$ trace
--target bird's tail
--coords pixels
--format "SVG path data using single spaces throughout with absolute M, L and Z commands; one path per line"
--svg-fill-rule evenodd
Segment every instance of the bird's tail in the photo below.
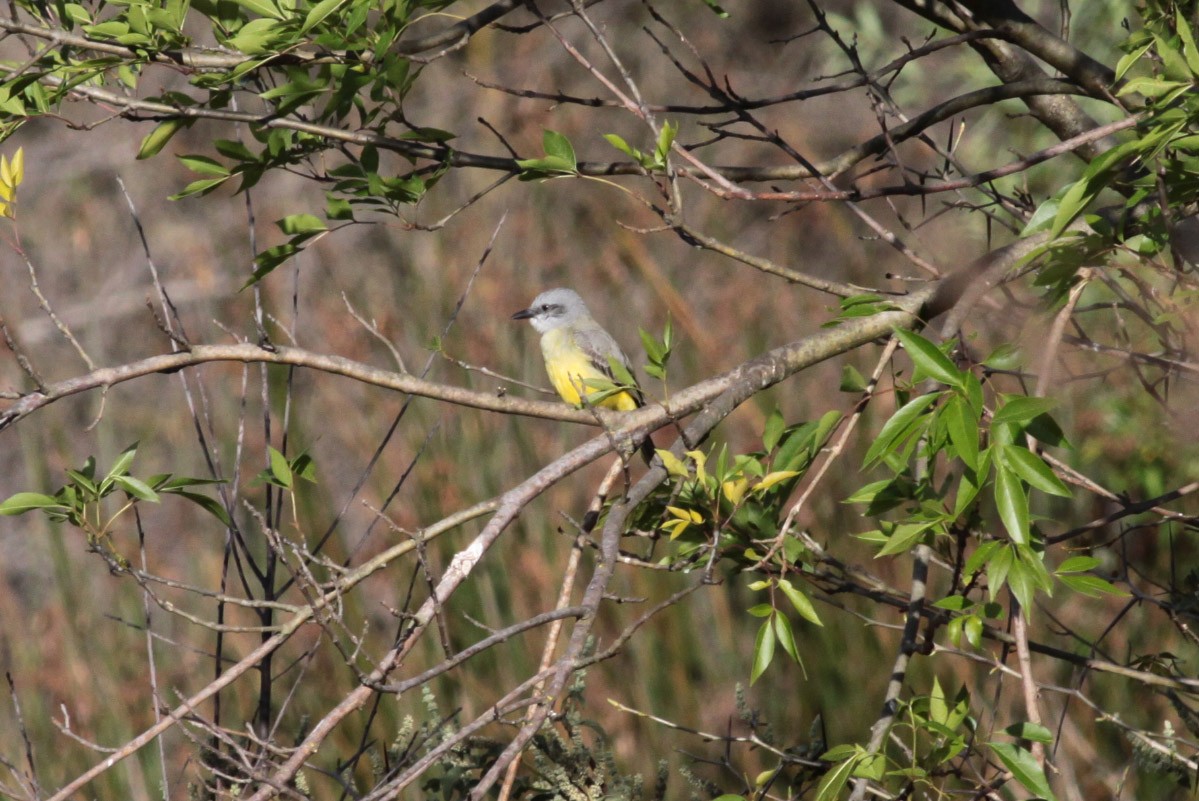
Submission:
M 641 455 L 646 465 L 653 466 L 653 461 L 656 456 L 656 447 L 651 435 L 647 434 L 640 444 L 639 449 Z

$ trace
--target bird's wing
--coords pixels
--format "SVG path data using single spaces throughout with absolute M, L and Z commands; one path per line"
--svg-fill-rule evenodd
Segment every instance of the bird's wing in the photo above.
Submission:
M 593 327 L 578 327 L 573 333 L 574 344 L 585 354 L 592 366 L 609 379 L 615 380 L 609 359 L 613 358 L 627 369 L 630 375 L 633 375 L 632 364 L 613 337 L 601 327 L 597 325 Z M 638 386 L 634 382 L 635 399 L 638 405 L 643 404 L 643 397 Z

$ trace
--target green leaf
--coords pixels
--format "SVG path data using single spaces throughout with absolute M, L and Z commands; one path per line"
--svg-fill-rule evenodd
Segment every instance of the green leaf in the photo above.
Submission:
M 229 177 L 231 173 L 229 169 L 224 165 L 209 157 L 197 155 L 184 155 L 177 157 L 180 162 L 190 170 L 199 174 L 206 175 Z
M 1010 567 L 1007 579 L 1008 586 L 1024 610 L 1030 611 L 1037 591 L 1041 590 L 1049 593 L 1052 589 L 1052 583 L 1038 554 L 1026 545 L 1016 545 L 1015 556 Z
M 857 758 L 847 758 L 825 773 L 817 790 L 815 801 L 837 801 L 852 775 L 857 763 Z
M 946 626 L 946 634 L 951 644 L 955 647 L 960 647 L 963 625 L 966 618 L 962 617 L 951 618 Z
M 895 479 L 884 479 L 878 481 L 872 482 L 862 487 L 850 496 L 844 500 L 844 503 L 870 503 L 884 490 L 894 485 Z
M 668 474 L 685 478 L 690 476 L 690 472 L 686 464 L 675 456 L 671 451 L 664 449 L 656 449 L 657 454 L 668 471 Z
M 196 195 L 201 195 L 206 194 L 225 182 L 229 176 L 220 178 L 204 179 L 195 181 L 189 184 L 180 192 L 168 197 L 172 200 L 177 200 Z
M 1041 458 L 1026 448 L 1016 445 L 1001 445 L 999 449 L 1001 457 L 1008 467 L 1032 487 L 1046 493 L 1063 497 L 1072 497 L 1071 491 L 1053 472 Z
M 1049 228 L 1055 219 L 1060 208 L 1061 198 L 1056 196 L 1047 199 L 1040 204 L 1020 233 L 1021 239 L 1041 230 Z
M 987 562 L 987 584 L 989 596 L 993 600 L 1006 583 L 1008 575 L 1016 559 L 1014 547 L 1011 543 L 1002 543 Z
M 441 129 L 430 127 L 418 127 L 405 132 L 397 137 L 399 140 L 411 140 L 425 142 L 444 143 L 457 138 L 457 134 Z
M 962 611 L 973 606 L 974 602 L 963 596 L 959 595 L 952 595 L 941 599 L 931 604 L 936 608 L 945 609 L 951 611 Z
M 992 420 L 992 426 L 1010 423 L 1025 423 L 1051 410 L 1057 406 L 1057 402 L 1051 398 L 1020 396 L 1004 396 L 1004 403 L 995 414 Z
M 648 359 L 651 363 L 662 363 L 665 349 L 651 334 L 643 329 L 639 329 L 639 335 Z
M 1023 358 L 1021 351 L 1012 344 L 1004 343 L 994 349 L 982 362 L 985 366 L 998 370 L 1015 370 L 1022 364 Z
M 839 391 L 851 393 L 860 393 L 865 391 L 868 385 L 866 379 L 852 365 L 846 364 L 842 368 L 839 387 Z
M 10 516 L 19 515 L 35 509 L 68 508 L 55 497 L 39 493 L 31 492 L 21 492 L 13 495 L 0 504 L 0 515 Z
M 150 487 L 140 480 L 134 477 L 126 475 L 119 475 L 112 478 L 113 482 L 131 496 L 142 501 L 159 503 L 159 497 Z
M 558 175 L 577 175 L 577 163 L 553 157 L 537 159 L 517 160 L 517 165 L 522 171 L 521 180 L 531 180 Z
M 980 571 L 991 559 L 996 554 L 994 553 L 1004 545 L 1000 540 L 991 540 L 980 544 L 968 558 L 963 568 L 964 574 L 968 577 L 972 577 Z
M 77 487 L 94 496 L 98 493 L 98 488 L 96 484 L 92 479 L 92 475 L 94 470 L 94 463 L 92 463 L 92 469 L 85 468 L 81 471 L 69 469 L 65 471 Z M 88 461 L 91 462 L 91 456 Z
M 903 523 L 896 525 L 888 540 L 887 544 L 875 554 L 875 558 L 906 552 L 919 542 L 927 531 L 936 524 L 932 522 L 923 522 L 919 523 Z
M 785 430 L 785 422 L 781 412 L 776 406 L 766 421 L 762 439 L 764 452 L 768 454 L 774 450 L 781 438 Z
M 1164 80 L 1158 77 L 1148 77 L 1140 76 L 1131 79 L 1124 83 L 1116 93 L 1118 97 L 1122 97 L 1133 94 L 1140 94 L 1151 99 L 1159 99 L 1172 92 L 1190 89 L 1192 84 L 1188 81 L 1172 81 Z
M 765 672 L 773 658 L 776 640 L 773 626 L 770 619 L 766 619 L 758 630 L 755 644 L 753 666 L 751 672 L 751 686 Z
M 1176 10 L 1176 22 L 1175 26 L 1180 38 L 1183 48 L 1183 54 L 1188 68 L 1192 76 L 1199 75 L 1199 51 L 1190 24 L 1180 8 Z
M 775 614 L 775 609 L 770 603 L 764 602 L 750 607 L 746 612 L 752 616 L 762 618 L 767 618 Z M 751 584 L 751 589 L 754 587 Z
M 290 490 L 293 485 L 293 479 L 291 470 L 288 461 L 284 455 L 273 447 L 269 447 L 269 453 L 270 461 L 269 470 L 270 474 L 279 485 Z
M 1063 432 L 1054 419 L 1049 414 L 1040 414 L 1027 423 L 1024 428 L 1025 433 L 1029 434 L 1045 445 L 1055 447 L 1071 447 Z
M 832 432 L 840 422 L 843 416 L 836 410 L 830 410 L 821 416 L 814 431 L 812 440 L 809 444 L 809 459 L 814 459 Z
M 897 328 L 895 334 L 900 340 L 916 367 L 924 374 L 946 385 L 960 389 L 964 388 L 964 375 L 940 349 L 930 341 L 913 332 Z
M 136 157 L 139 160 L 147 159 L 159 153 L 162 149 L 178 131 L 187 126 L 189 122 L 182 119 L 168 119 L 158 125 L 143 139 Z
M 1104 595 L 1119 597 L 1127 597 L 1129 593 L 1117 587 L 1105 579 L 1089 574 L 1069 574 L 1058 576 L 1059 580 L 1069 588 L 1089 597 L 1100 597 Z
M 1119 59 L 1116 66 L 1115 73 L 1115 83 L 1119 83 L 1124 77 L 1129 69 L 1139 61 L 1152 46 L 1152 40 L 1146 39 L 1143 43 L 1131 50 Z
M 663 125 L 658 137 L 655 150 L 655 166 L 660 167 L 665 167 L 672 146 L 678 131 L 678 124 L 667 121 Z
M 972 508 L 984 484 L 990 469 L 990 459 L 991 449 L 988 448 L 981 453 L 978 470 L 963 469 L 954 501 L 954 505 L 952 514 L 955 519 L 960 517 Z
M 973 471 L 977 472 L 979 451 L 979 420 L 965 396 L 954 394 L 942 409 L 941 414 L 956 456 Z
M 194 486 L 201 486 L 218 485 L 228 483 L 223 479 L 209 479 L 180 476 L 173 476 L 169 474 L 165 474 L 148 482 L 159 492 L 173 492 L 179 489 Z
M 1037 763 L 1036 759 L 1029 751 L 1012 744 L 1000 743 L 991 743 L 992 749 L 1007 769 L 1027 790 L 1035 795 L 1048 801 L 1057 801 L 1050 789 L 1042 768 Z
M 136 442 L 126 447 L 120 454 L 107 473 L 106 478 L 110 479 L 118 475 L 123 475 L 127 473 L 131 464 L 137 454 L 138 443 Z
M 268 18 L 257 18 L 250 21 L 241 27 L 234 36 L 230 37 L 224 44 L 248 55 L 256 55 L 268 52 L 275 43 L 286 37 L 286 31 L 280 21 Z M 245 66 L 247 71 L 252 71 L 257 65 L 253 62 L 246 62 Z
M 864 468 L 872 465 L 893 449 L 903 434 L 907 433 L 909 424 L 915 421 L 940 397 L 942 393 L 932 393 L 916 397 L 901 408 L 886 422 L 864 457 Z
M 995 503 L 1001 519 L 1012 540 L 1019 544 L 1027 543 L 1029 536 L 1029 520 L 1028 499 L 1021 481 L 1015 473 L 1001 466 L 997 466 L 994 493 Z
M 322 0 L 309 11 L 301 28 L 300 34 L 304 34 L 323 21 L 335 11 L 340 6 L 349 0 Z
M 227 527 L 232 527 L 232 521 L 223 505 L 215 499 L 208 496 L 185 490 L 180 489 L 176 490 L 172 490 L 171 493 L 187 499 L 204 509 L 217 518 L 221 523 Z
M 642 154 L 633 148 L 621 137 L 615 134 L 604 134 L 603 138 L 616 149 L 634 159 L 640 161 Z
M 268 0 L 233 0 L 240 6 L 254 14 L 264 17 L 271 17 L 277 20 L 284 20 L 285 16 L 278 6 Z
M 1191 77 L 1190 71 L 1185 59 L 1179 51 L 1172 43 L 1163 37 L 1155 34 L 1156 50 L 1160 58 L 1163 69 L 1163 73 L 1167 78 L 1177 81 L 1189 81 Z
M 963 629 L 968 642 L 973 648 L 978 649 L 982 647 L 983 622 L 977 615 L 970 615 L 965 618 Z
M 291 236 L 299 236 L 308 237 L 328 230 L 326 225 L 316 216 L 304 213 L 287 216 L 275 222 L 276 226 L 284 233 Z
M 545 154 L 551 158 L 556 158 L 571 164 L 573 169 L 578 166 L 575 151 L 568 138 L 558 132 L 547 129 L 543 131 L 543 146 Z
M 801 661 L 790 622 L 786 616 L 782 614 L 777 614 L 772 617 L 776 638 L 783 649 L 798 665 Z
M 1090 571 L 1100 564 L 1099 560 L 1093 556 L 1085 555 L 1076 555 L 1068 558 L 1061 563 L 1056 570 L 1055 573 L 1059 575 L 1069 573 L 1074 573 Z
M 764 476 L 758 484 L 753 487 L 755 492 L 763 493 L 780 483 L 801 475 L 800 471 L 786 470 L 781 471 L 773 471 Z
M 342 221 L 354 221 L 353 207 L 349 201 L 338 197 L 330 193 L 326 193 L 326 217 L 331 220 Z
M 778 582 L 778 586 L 791 603 L 801 617 L 816 625 L 824 626 L 808 597 L 801 591 L 793 586 L 789 580 L 783 579 Z
M 62 7 L 65 12 L 65 17 L 77 24 L 88 25 L 92 22 L 89 12 L 85 7 L 75 3 L 65 3 Z
M 1053 737 L 1049 729 L 1042 725 L 1029 722 L 1021 722 L 1009 726 L 1004 729 L 1005 733 L 1015 738 L 1022 739 L 1049 745 L 1053 743 Z
M 301 248 L 292 242 L 288 242 L 281 245 L 272 247 L 258 254 L 256 258 L 257 266 L 249 279 L 242 285 L 241 289 L 248 288 L 259 281 L 297 253 L 301 252 Z

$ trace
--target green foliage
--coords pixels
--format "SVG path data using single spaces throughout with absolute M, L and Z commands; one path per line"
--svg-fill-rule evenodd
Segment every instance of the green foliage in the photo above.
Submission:
M 639 328 L 640 337 L 647 357 L 647 363 L 644 368 L 647 374 L 665 383 L 667 372 L 667 364 L 672 354 L 675 342 L 672 323 L 668 316 L 660 341 L 644 330 Z
M 686 563 L 708 553 L 708 547 L 714 547 L 718 555 L 749 565 L 761 558 L 756 543 L 774 539 L 779 533 L 784 502 L 810 466 L 841 417 L 836 411 L 827 413 L 820 420 L 787 427 L 778 413 L 771 415 L 763 435 L 763 450 L 734 456 L 725 447 L 716 452 L 688 451 L 682 461 L 666 450 L 657 451 L 675 482 L 664 490 L 662 497 L 672 499 L 671 503 L 650 508 L 663 514 L 659 527 L 678 547 L 671 560 Z M 790 537 L 781 558 L 792 562 L 803 547 Z
M 255 477 L 255 481 L 271 484 L 286 490 L 294 490 L 297 478 L 309 482 L 315 482 L 315 464 L 307 452 L 303 452 L 290 459 L 276 449 L 268 446 L 269 460 L 269 466 Z
M 824 323 L 822 327 L 834 327 L 844 322 L 863 317 L 867 317 L 893 310 L 897 308 L 892 301 L 882 296 L 874 294 L 863 294 L 844 298 L 840 301 L 837 316 L 829 322 Z
M 985 534 L 964 567 L 968 576 L 986 570 L 987 586 L 992 601 L 1003 586 L 1009 586 L 1024 608 L 1029 608 L 1037 592 L 1051 593 L 1053 580 L 1044 565 L 1044 553 L 1037 541 L 1029 503 L 1032 492 L 1069 499 L 1073 494 L 1040 455 L 1028 447 L 1025 440 L 1060 446 L 1066 442 L 1048 413 L 1056 404 L 1050 399 L 994 393 L 989 427 L 982 427 L 987 406 L 983 385 L 972 371 L 959 369 L 946 355 L 945 351 L 915 333 L 901 331 L 898 335 L 914 364 L 913 384 L 929 379 L 947 387 L 911 397 L 885 422 L 863 460 L 866 467 L 885 465 L 894 477 L 867 484 L 847 501 L 866 505 L 866 514 L 874 516 L 898 510 L 903 514 L 898 520 L 880 520 L 880 527 L 860 536 L 880 545 L 877 557 L 899 555 L 922 543 L 931 544 L 970 522 L 986 518 L 987 485 L 994 512 L 1007 534 L 1007 542 Z M 955 643 L 964 629 L 971 644 L 978 644 L 982 620 L 972 613 L 950 627 Z M 1074 589 L 1101 591 L 1094 575 L 1064 583 Z M 931 467 L 943 465 L 944 477 Z
M 652 153 L 645 153 L 631 146 L 621 137 L 615 134 L 605 134 L 604 138 L 614 147 L 631 158 L 648 172 L 660 172 L 666 169 L 669 154 L 678 132 L 678 125 L 667 122 L 662 127 Z
M 786 598 L 792 607 L 801 617 L 818 626 L 824 626 L 809 598 L 787 579 L 752 582 L 748 587 L 754 591 L 769 591 L 769 601 L 752 607 L 748 610 L 750 615 L 764 619 L 758 631 L 755 643 L 754 656 L 750 679 L 752 685 L 762 675 L 772 662 L 776 644 L 781 645 L 785 653 L 803 669 L 803 662 L 791 624 L 785 612 L 776 606 L 776 592 Z
M 548 129 L 543 132 L 543 147 L 545 155 L 541 158 L 518 160 L 517 163 L 521 170 L 520 179 L 525 181 L 578 175 L 578 163 L 574 148 L 568 139 L 560 133 Z
M 230 518 L 222 505 L 211 497 L 195 492 L 193 487 L 224 483 L 213 480 L 158 474 L 143 480 L 131 475 L 130 469 L 137 452 L 137 442 L 123 450 L 106 473 L 99 475 L 95 459 L 90 456 L 80 468 L 65 470 L 69 481 L 52 495 L 30 492 L 17 493 L 0 503 L 0 515 L 18 515 L 39 509 L 54 523 L 65 522 L 83 531 L 89 544 L 96 547 L 104 547 L 120 521 L 140 502 L 160 503 L 160 494 L 174 495 L 193 502 L 213 515 L 224 525 L 230 525 Z M 117 499 L 117 493 L 124 495 L 114 511 L 105 500 L 110 498 Z M 124 559 L 113 552 L 114 557 L 124 565 Z
M 11 160 L 6 156 L 0 155 L 0 216 L 15 218 L 15 204 L 16 190 L 24 179 L 24 155 L 23 148 L 18 148 L 14 154 Z

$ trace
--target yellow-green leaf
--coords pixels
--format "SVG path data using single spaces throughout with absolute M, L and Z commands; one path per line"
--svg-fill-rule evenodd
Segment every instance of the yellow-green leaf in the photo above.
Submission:
M 799 471 L 789 470 L 769 472 L 754 488 L 755 492 L 764 492 L 773 486 L 796 476 L 800 475 Z
M 147 159 L 159 153 L 162 149 L 179 130 L 185 127 L 185 121 L 181 119 L 169 119 L 159 124 L 143 139 L 136 157 L 139 160 Z
M 669 474 L 682 477 L 687 477 L 691 474 L 685 463 L 676 457 L 671 451 L 664 449 L 656 449 L 656 453 L 661 459 Z
M 748 480 L 744 478 L 734 480 L 729 480 L 722 483 L 722 491 L 726 499 L 731 503 L 735 505 L 740 503 L 748 486 Z

